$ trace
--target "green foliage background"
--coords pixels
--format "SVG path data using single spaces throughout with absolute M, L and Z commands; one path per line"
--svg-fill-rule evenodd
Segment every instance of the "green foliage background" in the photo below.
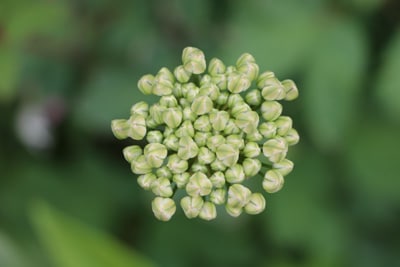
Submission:
M 27 1 L 1 0 L 0 8 L 0 267 L 143 266 L 364 266 L 400 266 L 400 178 L 398 165 L 400 158 L 400 6 L 397 0 L 305 0 L 229 1 L 179 0 L 167 1 L 49 0 Z M 202 48 L 208 60 L 217 56 L 231 65 L 242 52 L 254 54 L 262 70 L 273 70 L 280 79 L 293 78 L 298 84 L 301 98 L 284 106 L 285 113 L 292 116 L 302 138 L 300 144 L 292 149 L 289 156 L 295 163 L 295 171 L 287 177 L 283 190 L 267 197 L 267 210 L 259 216 L 243 215 L 236 220 L 220 212 L 216 221 L 187 220 L 180 210 L 169 223 L 158 222 L 151 213 L 151 194 L 140 189 L 120 152 L 130 141 L 118 142 L 110 132 L 110 120 L 128 117 L 131 104 L 143 99 L 152 101 L 137 90 L 136 82 L 144 74 L 157 72 L 162 66 L 173 67 L 179 64 L 181 50 L 189 45 Z

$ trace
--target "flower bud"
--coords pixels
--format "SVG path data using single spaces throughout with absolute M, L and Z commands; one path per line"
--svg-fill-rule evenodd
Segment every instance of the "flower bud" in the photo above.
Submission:
M 173 194 L 173 192 L 170 181 L 168 178 L 162 177 L 161 178 L 157 178 L 151 185 L 151 189 L 153 193 L 157 196 L 166 197 L 171 197 Z
M 266 86 L 268 83 L 270 79 L 275 78 L 275 74 L 274 73 L 270 71 L 263 72 L 265 73 L 260 74 L 257 80 L 257 86 L 258 88 L 262 88 Z
M 227 79 L 225 75 L 226 74 L 219 74 L 211 77 L 211 83 L 215 84 L 220 90 L 226 90 L 227 88 Z
M 293 169 L 294 165 L 295 164 L 291 161 L 287 159 L 284 159 L 279 162 L 275 163 L 273 163 L 272 168 L 279 172 L 284 176 L 288 175 Z
M 185 101 L 186 99 L 189 105 L 187 106 L 191 106 L 190 105 L 198 96 L 200 91 L 198 87 L 193 87 L 193 88 L 186 92 L 185 95 Z
M 189 181 L 186 186 L 186 190 L 188 194 L 189 195 L 194 197 L 195 196 L 205 196 L 210 194 L 212 189 L 212 184 L 205 174 L 200 172 L 195 172 L 189 179 Z
M 253 215 L 259 214 L 260 213 L 265 209 L 266 203 L 265 199 L 262 194 L 258 193 L 254 193 L 250 196 L 249 201 L 245 206 L 244 209 L 246 213 Z
M 226 69 L 225 74 L 228 75 L 234 72 L 236 72 L 236 67 L 234 66 L 228 66 Z
M 235 124 L 235 120 L 231 118 L 232 119 L 229 119 L 225 127 L 224 132 L 225 135 L 236 134 L 240 133 L 240 131 L 239 127 Z
M 256 62 L 254 57 L 251 54 L 247 53 L 243 53 L 238 59 L 236 62 L 236 66 L 238 67 L 247 63 L 254 63 Z
M 148 117 L 145 122 L 146 122 L 146 127 L 149 129 L 154 129 L 160 124 L 156 122 L 152 117 Z
M 240 72 L 241 73 L 251 81 L 255 80 L 257 78 L 259 71 L 259 67 L 256 63 L 252 63 L 248 62 L 249 63 L 245 63 L 237 67 L 238 72 Z
M 239 94 L 230 94 L 228 98 L 227 103 L 228 107 L 231 109 L 236 106 L 240 104 L 243 104 L 244 102 L 244 101 L 241 95 Z
M 246 90 L 250 87 L 251 83 L 251 81 L 244 75 L 238 72 L 232 72 L 234 73 L 230 73 L 227 77 L 227 87 L 230 92 L 234 93 L 238 93 L 242 92 Z
M 144 155 L 148 164 L 152 167 L 157 168 L 158 168 L 162 165 L 164 160 L 166 157 L 168 152 L 165 146 L 161 144 L 157 143 L 150 143 L 145 146 L 144 151 Z
M 239 150 L 236 148 L 230 145 L 226 144 L 221 144 L 223 145 L 218 146 L 216 150 L 217 159 L 221 161 L 224 165 L 228 167 L 232 166 L 237 163 L 239 156 Z
M 226 210 L 229 215 L 233 217 L 238 217 L 243 211 L 242 207 L 233 207 L 227 204 L 226 203 L 225 208 Z
M 228 168 L 225 172 L 225 177 L 227 182 L 232 183 L 239 183 L 243 182 L 245 178 L 245 174 L 243 168 L 243 166 L 239 164 L 234 164 L 234 165 Z
M 209 132 L 196 132 L 194 136 L 194 139 L 196 143 L 199 147 L 206 146 L 207 141 L 210 136 L 211 138 L 211 133 Z
M 174 78 L 173 74 L 166 68 L 164 67 L 160 69 L 155 78 L 155 81 L 152 88 L 152 93 L 159 96 L 168 95 L 172 94 L 172 91 L 174 87 Z
M 191 175 L 187 172 L 182 173 L 173 175 L 173 179 L 172 177 L 173 182 L 177 185 L 177 187 L 181 189 L 182 188 L 186 187 L 187 182 L 188 183 L 190 176 Z
M 196 162 L 191 165 L 191 169 L 190 169 L 192 173 L 199 172 L 203 173 L 207 173 L 208 171 L 208 167 L 204 165 L 199 163 L 200 162 Z
M 275 101 L 264 101 L 261 106 L 261 113 L 263 118 L 268 121 L 273 121 L 277 119 L 281 114 L 283 109 L 281 104 L 279 102 Z
M 154 131 L 150 131 L 147 133 L 146 140 L 150 143 L 162 143 L 163 139 L 163 135 L 160 131 L 156 130 L 152 130 Z
M 132 146 L 125 147 L 123 150 L 123 154 L 126 161 L 131 162 L 141 155 L 142 155 L 142 150 L 140 146 L 136 145 L 132 145 Z
M 138 174 L 143 174 L 150 173 L 152 170 L 152 166 L 148 164 L 144 155 L 141 155 L 133 161 L 131 163 L 131 169 L 133 173 Z
M 116 119 L 111 121 L 111 128 L 113 133 L 116 138 L 121 139 L 119 140 L 125 139 L 129 136 L 131 129 L 131 127 L 127 120 L 123 119 Z
M 227 205 L 234 207 L 242 208 L 243 207 L 249 202 L 250 197 L 252 193 L 248 188 L 240 184 L 234 184 L 229 187 L 228 194 Z
M 173 128 L 173 129 L 178 127 L 181 124 L 182 120 L 182 111 L 179 109 L 181 108 L 167 108 L 163 114 L 163 120 L 168 127 Z
M 176 206 L 174 201 L 170 198 L 156 197 L 152 202 L 152 210 L 156 218 L 162 221 L 169 221 L 174 214 L 176 210 Z
M 263 155 L 267 157 L 269 161 L 274 162 L 278 162 L 284 159 L 286 156 L 288 148 L 286 141 L 286 140 L 280 137 L 276 137 L 273 139 L 271 139 L 265 142 L 263 146 Z
M 195 132 L 194 129 L 193 125 L 192 125 L 191 121 L 184 121 L 180 127 L 176 130 L 175 135 L 180 138 L 184 136 L 188 136 L 193 137 Z
M 245 112 L 251 111 L 251 107 L 244 102 L 239 102 L 239 103 L 233 106 L 230 111 L 231 116 L 235 118 Z
M 228 92 L 221 92 L 219 96 L 216 101 L 217 105 L 220 105 L 221 106 L 226 104 L 228 100 L 229 94 Z
M 219 146 L 225 143 L 225 138 L 221 135 L 213 135 L 215 136 L 210 136 L 207 141 L 207 146 L 211 151 L 215 152 Z
M 215 84 L 210 83 L 208 84 L 202 85 L 199 91 L 198 95 L 201 96 L 208 96 L 212 101 L 216 101 L 220 94 L 219 89 Z
M 183 110 L 183 120 L 188 120 L 192 122 L 194 122 L 195 121 L 197 117 L 195 113 L 192 111 L 190 107 L 185 107 Z
M 183 210 L 187 218 L 190 218 L 188 219 L 194 218 L 198 216 L 203 206 L 204 202 L 203 198 L 199 196 L 192 197 L 188 196 L 186 196 L 182 198 L 180 203 Z
M 247 140 L 251 142 L 257 142 L 263 139 L 263 137 L 261 133 L 257 130 L 255 130 L 255 131 L 251 133 L 246 135 L 246 140 Z
M 210 165 L 211 169 L 214 171 L 225 171 L 227 168 L 227 166 L 221 161 L 217 159 L 215 159 Z
M 245 145 L 244 144 L 244 139 L 239 135 L 228 135 L 226 139 L 226 144 L 231 145 L 235 147 L 239 150 L 243 149 Z
M 249 93 L 246 94 L 245 99 L 246 103 L 248 103 L 250 105 L 257 106 L 261 104 L 262 100 L 262 98 L 260 90 L 256 89 L 254 89 L 249 92 Z
M 269 139 L 275 137 L 277 129 L 275 123 L 273 122 L 267 122 L 260 124 L 259 129 L 260 132 L 264 137 Z
M 166 96 L 162 96 L 159 101 L 159 104 L 167 108 L 176 107 L 178 106 L 178 102 L 174 95 L 167 95 Z
M 250 158 L 254 158 L 258 156 L 261 152 L 261 150 L 259 146 L 256 142 L 247 142 L 245 146 L 244 147 L 242 152 L 245 157 Z
M 211 202 L 206 201 L 203 205 L 203 206 L 199 214 L 199 216 L 201 219 L 209 221 L 215 219 L 217 215 L 216 209 L 215 205 Z
M 206 63 L 204 54 L 200 49 L 192 47 L 187 47 L 183 50 L 182 57 L 182 62 L 185 70 L 188 72 L 195 74 L 200 74 L 204 72 L 206 68 Z
M 242 113 L 241 113 L 236 116 L 235 124 L 244 132 L 248 134 L 249 134 L 257 130 L 257 128 L 259 121 L 259 117 L 256 111 L 246 111 Z
M 169 128 L 167 125 L 164 129 L 163 134 L 164 137 L 167 137 L 172 134 L 175 134 L 175 129 Z
M 180 98 L 184 96 L 183 95 L 182 84 L 178 83 L 175 83 L 173 88 L 172 93 L 176 98 Z
M 298 132 L 294 128 L 290 128 L 292 129 L 289 129 L 285 137 L 284 137 L 288 144 L 290 146 L 294 145 L 298 143 L 300 138 Z
M 216 157 L 214 153 L 207 148 L 206 147 L 202 147 L 199 149 L 198 158 L 198 162 L 203 165 L 212 163 L 215 159 Z
M 179 139 L 173 134 L 171 134 L 165 138 L 163 142 L 163 143 L 169 150 L 178 151 L 179 147 Z
M 220 59 L 214 58 L 210 60 L 208 68 L 208 71 L 210 74 L 212 76 L 220 74 L 224 74 L 226 69 L 226 67 L 223 62 Z
M 152 94 L 152 89 L 155 82 L 155 77 L 152 75 L 148 74 L 143 76 L 142 76 L 138 82 L 137 86 L 138 86 L 139 89 L 143 94 L 148 95 Z
M 284 99 L 288 101 L 291 101 L 297 98 L 299 94 L 298 89 L 295 83 L 291 80 L 285 80 L 281 82 L 285 90 L 285 97 Z
M 162 106 L 159 104 L 154 104 L 149 108 L 149 112 L 150 116 L 157 124 L 161 124 L 164 123 L 163 116 L 164 112 L 166 111 L 166 107 Z
M 224 111 L 218 111 L 214 112 L 211 112 L 209 116 L 209 119 L 212 126 L 214 130 L 218 131 L 222 131 L 225 127 L 230 117 L 228 112 Z
M 143 116 L 145 118 L 147 118 L 148 114 L 149 106 L 146 102 L 142 101 L 139 102 L 132 106 L 130 111 L 131 115 L 136 114 Z
M 262 164 L 261 164 L 260 160 L 251 158 L 246 158 L 242 163 L 245 175 L 248 178 L 252 177 L 259 173 L 259 172 L 261 169 Z
M 217 188 L 222 188 L 225 184 L 225 175 L 220 171 L 216 171 L 209 178 L 213 186 Z
M 196 119 L 194 123 L 194 127 L 197 131 L 206 132 L 210 132 L 212 128 L 211 124 L 209 120 L 209 116 L 207 115 L 202 115 Z
M 292 127 L 292 120 L 290 117 L 286 116 L 280 116 L 275 122 L 276 127 L 277 125 L 277 134 L 281 136 L 285 136 Z
M 183 159 L 186 160 L 193 158 L 196 156 L 197 156 L 199 148 L 198 147 L 191 137 L 187 136 L 182 136 L 184 137 L 180 138 L 179 143 L 178 156 Z
M 139 185 L 140 186 L 144 189 L 147 190 L 151 189 L 151 186 L 153 182 L 157 179 L 156 175 L 155 175 L 152 173 L 148 173 L 146 174 L 145 174 L 138 176 L 137 181 Z
M 210 85 L 211 83 L 211 76 L 208 74 L 205 74 L 201 75 L 201 77 L 199 83 L 200 87 L 204 86 L 205 85 Z
M 276 170 L 270 170 L 266 172 L 262 185 L 265 191 L 269 193 L 274 193 L 278 191 L 283 187 L 284 181 L 283 175 L 278 171 Z
M 213 190 L 210 195 L 210 201 L 217 205 L 221 205 L 225 203 L 226 199 L 226 193 L 227 193 L 225 188 L 219 188 L 214 190 Z
M 174 71 L 174 74 L 177 80 L 181 83 L 185 83 L 189 81 L 191 74 L 191 73 L 185 70 L 185 68 L 181 65 L 179 66 L 177 66 Z
M 166 178 L 170 180 L 171 178 L 172 180 L 172 174 L 170 170 L 167 166 L 163 166 L 161 167 L 156 170 L 156 174 L 158 178 Z
M 265 84 L 261 92 L 262 95 L 265 100 L 271 100 L 269 101 L 276 100 L 282 100 L 285 96 L 285 89 L 277 78 L 271 78 L 266 80 L 265 79 Z
M 202 115 L 207 113 L 211 111 L 213 107 L 213 104 L 211 99 L 207 96 L 200 96 L 195 98 L 191 106 L 192 111 L 197 115 Z
M 145 119 L 142 115 L 134 114 L 129 118 L 128 123 L 129 123 L 131 127 L 128 133 L 128 136 L 135 140 L 142 140 L 146 134 L 147 129 Z

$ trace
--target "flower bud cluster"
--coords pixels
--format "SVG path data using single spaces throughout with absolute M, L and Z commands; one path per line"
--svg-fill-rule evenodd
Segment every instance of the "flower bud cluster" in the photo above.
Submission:
M 177 190 L 184 190 L 187 195 L 178 200 L 185 215 L 189 218 L 199 217 L 205 220 L 211 220 L 217 217 L 216 205 L 224 205 L 228 214 L 237 218 L 243 211 L 249 214 L 258 214 L 264 210 L 266 204 L 264 196 L 260 193 L 254 193 L 244 185 L 247 180 L 257 175 L 263 176 L 262 186 L 267 193 L 274 193 L 282 188 L 285 176 L 293 170 L 293 163 L 286 158 L 289 147 L 299 142 L 299 135 L 292 125 L 292 118 L 282 115 L 281 100 L 291 101 L 297 98 L 298 92 L 296 85 L 290 80 L 279 81 L 271 70 L 259 74 L 259 68 L 252 55 L 246 53 L 239 57 L 234 66 L 227 66 L 219 59 L 213 58 L 207 67 L 205 57 L 202 51 L 193 47 L 183 49 L 182 64 L 171 71 L 163 67 L 156 75 L 147 74 L 138 81 L 138 88 L 144 94 L 153 94 L 159 96 L 159 101 L 151 105 L 142 101 L 132 105 L 130 119 L 119 119 L 111 121 L 112 130 L 116 138 L 123 139 L 128 138 L 147 141 L 143 148 L 137 145 L 128 146 L 123 151 L 124 158 L 130 163 L 132 172 L 138 175 L 138 184 L 146 190 L 151 190 L 156 196 L 152 203 L 152 209 L 156 218 L 163 221 L 169 221 L 176 211 L 176 204 L 173 198 Z

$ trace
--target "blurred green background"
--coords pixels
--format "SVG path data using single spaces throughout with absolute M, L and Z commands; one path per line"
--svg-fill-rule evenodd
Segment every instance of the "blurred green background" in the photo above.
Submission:
M 0 267 L 185 266 L 323 266 L 400 266 L 400 33 L 400 2 L 396 0 L 284 0 L 250 1 L 175 0 L 171 1 L 51 0 L 25 1 L 1 0 L 0 7 Z M 162 224 L 151 213 L 151 194 L 139 188 L 120 150 L 132 141 L 117 141 L 110 132 L 110 120 L 117 118 L 126 118 L 133 103 L 146 98 L 136 88 L 137 80 L 146 73 L 155 73 L 163 66 L 172 68 L 180 64 L 181 49 L 189 45 L 201 48 L 209 59 L 216 56 L 231 65 L 242 52 L 253 53 L 262 70 L 273 70 L 280 79 L 292 78 L 299 85 L 300 99 L 284 105 L 284 112 L 292 117 L 302 141 L 290 151 L 289 158 L 295 162 L 295 171 L 287 177 L 283 191 L 267 196 L 267 210 L 259 216 L 243 215 L 236 220 L 221 212 L 215 221 L 187 220 L 180 209 L 171 221 Z

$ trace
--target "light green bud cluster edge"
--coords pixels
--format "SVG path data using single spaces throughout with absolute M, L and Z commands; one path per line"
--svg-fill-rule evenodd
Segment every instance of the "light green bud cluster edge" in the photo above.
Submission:
M 289 147 L 298 143 L 299 136 L 290 117 L 282 115 L 283 107 L 279 101 L 290 101 L 298 98 L 298 89 L 292 80 L 279 80 L 272 71 L 259 72 L 259 68 L 253 56 L 247 53 L 241 55 L 233 66 L 226 66 L 220 59 L 212 58 L 207 66 L 204 54 L 199 48 L 187 47 L 182 52 L 182 64 L 171 70 L 164 67 L 155 75 L 146 74 L 138 82 L 138 89 L 145 95 L 153 94 L 159 96 L 159 101 L 151 105 L 142 100 L 131 107 L 129 119 L 113 119 L 111 126 L 114 136 L 119 139 L 143 140 L 143 146 L 133 145 L 126 147 L 123 151 L 124 158 L 130 163 L 132 172 L 137 175 L 137 182 L 143 189 L 151 191 L 155 196 L 151 204 L 155 217 L 162 221 L 168 221 L 175 213 L 178 202 L 187 218 L 215 219 L 217 215 L 216 205 L 223 205 L 229 215 L 236 217 L 244 212 L 252 215 L 261 213 L 266 208 L 266 201 L 262 193 L 252 191 L 244 185 L 247 180 L 260 176 L 260 187 L 268 193 L 274 193 L 280 190 L 284 183 L 284 177 L 290 173 L 294 166 L 293 162 L 286 158 Z M 183 196 L 177 199 L 177 190 L 185 191 Z

